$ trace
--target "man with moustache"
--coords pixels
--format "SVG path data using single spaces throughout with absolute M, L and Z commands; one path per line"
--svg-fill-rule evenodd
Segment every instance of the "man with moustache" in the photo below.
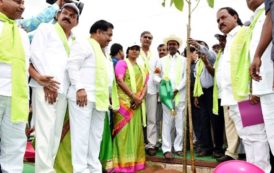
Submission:
M 158 141 L 156 145 L 156 148 L 160 148 L 162 139 L 161 138 L 162 132 L 161 134 L 162 126 L 162 122 L 163 112 L 162 107 L 159 96 L 158 91 L 157 94 L 157 102 L 156 119 L 157 133 L 158 137 Z M 160 58 L 161 58 L 167 55 L 168 53 L 167 48 L 165 44 L 159 44 L 157 48 L 159 59 L 158 59 L 157 60 L 158 62 Z M 155 69 L 154 73 L 157 73 L 157 69 Z M 158 89 L 158 87 L 160 86 L 156 85 Z M 174 134 L 173 137 L 172 139 L 174 139 Z
M 66 70 L 66 66 L 70 53 L 70 48 L 76 38 L 71 31 L 78 23 L 80 11 L 74 3 L 66 3 L 57 14 L 57 24 L 41 24 L 37 30 L 33 38 L 31 48 L 31 59 L 30 74 L 32 78 L 30 84 L 33 90 L 32 100 L 33 114 L 35 121 L 36 147 L 35 166 L 36 172 L 43 173 L 49 173 L 56 172 L 53 167 L 55 158 L 57 153 L 60 141 L 64 118 L 67 108 L 67 92 L 69 85 L 69 81 Z M 49 82 L 43 82 L 43 78 L 50 78 Z
M 167 48 L 165 44 L 162 44 L 158 45 L 157 49 L 159 57 L 160 58 L 161 58 L 167 55 L 168 53 Z
M 245 57 L 249 55 L 248 51 L 249 47 L 244 47 L 245 45 L 249 45 L 249 33 L 254 32 L 254 26 L 257 22 L 258 16 L 254 17 L 252 22 L 248 29 L 238 25 L 240 19 L 239 18 L 237 12 L 233 9 L 229 7 L 225 7 L 218 10 L 217 15 L 217 20 L 220 31 L 226 35 L 226 45 L 223 54 L 219 60 L 217 70 L 214 72 L 217 73 L 217 83 L 218 87 L 221 91 L 221 106 L 229 106 L 229 115 L 234 122 L 238 135 L 242 139 L 244 146 L 246 154 L 246 160 L 258 166 L 264 170 L 264 172 L 270 172 L 269 155 L 269 147 L 267 141 L 267 137 L 265 132 L 265 128 L 264 124 L 258 124 L 250 126 L 243 126 L 238 104 L 239 101 L 243 99 L 245 100 L 249 97 L 249 93 L 245 91 L 249 86 L 248 82 L 243 87 L 242 85 L 246 80 L 244 75 L 249 73 L 247 71 L 243 71 L 245 67 L 250 65 L 250 62 L 241 61 L 241 64 L 235 63 L 237 59 L 243 60 L 248 59 Z M 251 95 L 250 100 L 252 102 L 256 102 L 256 98 Z M 237 68 L 237 73 L 235 73 L 235 68 Z M 241 82 L 237 82 L 240 78 Z M 239 72 L 238 68 L 242 69 Z M 242 97 L 238 94 L 241 93 Z
M 237 151 L 239 146 L 240 140 L 238 136 L 234 122 L 229 115 L 228 108 L 228 106 L 224 106 L 224 114 L 225 126 L 225 130 L 227 141 L 227 147 L 224 156 L 216 159 L 218 162 L 222 162 L 230 160 L 238 159 L 238 155 Z M 220 82 L 223 75 L 220 71 L 223 69 L 219 68 L 218 63 L 222 61 L 223 52 L 225 47 L 226 41 L 226 33 L 224 33 L 223 41 L 219 41 L 223 49 L 222 50 L 222 55 L 219 55 L 220 57 L 217 56 L 216 61 L 214 65 L 214 77 L 217 82 L 214 82 L 213 95 L 213 113 L 218 115 L 220 106 L 218 104 L 221 100 L 222 92 L 221 86 Z M 241 26 L 243 25 L 237 13 L 234 9 L 228 8 L 228 9 L 231 14 L 227 16 L 235 16 L 236 19 L 237 17 L 237 21 L 233 21 L 232 25 L 230 29 L 231 30 L 237 26 Z M 216 93 L 216 98 L 214 97 L 214 93 Z M 217 104 L 216 106 L 215 103 L 217 103 Z
M 164 42 L 167 46 L 169 53 L 168 55 L 158 60 L 156 67 L 159 72 L 155 74 L 154 81 L 158 84 L 160 84 L 161 80 L 168 78 L 171 82 L 174 93 L 174 99 L 176 115 L 172 115 L 170 110 L 162 103 L 163 109 L 162 142 L 162 148 L 164 155 L 165 159 L 171 159 L 174 157 L 171 151 L 173 146 L 176 155 L 182 156 L 183 154 L 182 149 L 183 151 L 183 121 L 185 105 L 184 101 L 185 99 L 186 72 L 186 59 L 181 56 L 178 52 L 179 47 L 182 43 L 180 38 L 174 35 L 167 37 Z M 171 136 L 171 130 L 175 125 L 176 135 L 174 143 L 172 145 Z
M 0 76 L 0 139 L 0 159 L 1 171 L 7 173 L 23 173 L 23 159 L 27 141 L 25 133 L 25 129 L 29 111 L 28 108 L 28 70 L 30 53 L 29 48 L 29 42 L 27 34 L 23 30 L 18 28 L 15 20 L 20 19 L 24 10 L 24 0 L 0 0 L 0 67 L 1 71 Z
M 92 25 L 90 29 L 90 38 L 82 40 L 76 40 L 75 44 L 72 46 L 70 58 L 69 58 L 67 67 L 71 84 L 68 95 L 69 101 L 70 124 L 71 130 L 72 159 L 73 171 L 75 173 L 102 173 L 102 166 L 99 160 L 100 145 L 102 140 L 105 116 L 110 104 L 109 98 L 111 89 L 112 86 L 117 87 L 113 83 L 114 76 L 113 65 L 111 59 L 107 55 L 104 50 L 112 39 L 114 25 L 104 20 L 99 20 Z M 115 93 L 112 87 L 112 107 L 115 111 L 115 100 L 113 96 Z

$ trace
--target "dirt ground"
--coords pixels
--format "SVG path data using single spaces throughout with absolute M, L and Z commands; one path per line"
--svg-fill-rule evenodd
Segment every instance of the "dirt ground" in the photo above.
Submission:
M 147 165 L 145 170 L 138 172 L 141 173 L 181 173 L 180 171 L 169 169 L 165 169 L 162 167 L 158 165 Z

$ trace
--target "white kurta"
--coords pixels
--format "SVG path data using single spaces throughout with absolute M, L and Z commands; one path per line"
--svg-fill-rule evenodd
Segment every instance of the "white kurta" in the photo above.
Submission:
M 23 159 L 26 147 L 26 143 L 27 141 L 26 137 L 25 132 L 26 123 L 11 123 L 11 116 L 10 112 L 11 108 L 11 95 L 12 85 L 11 80 L 12 82 L 11 76 L 12 78 L 11 69 L 12 71 L 11 65 L 1 62 L 0 65 L 1 72 L 0 75 L 0 140 L 1 138 L 0 145 L 0 163 L 2 172 L 15 173 L 23 173 Z M 28 37 L 25 31 L 20 29 L 21 38 L 23 47 L 25 52 L 26 64 L 26 73 L 27 71 L 26 82 L 28 79 L 28 72 L 30 53 L 30 46 Z M 3 23 L 4 22 L 0 21 L 0 33 L 2 33 Z
M 69 73 L 69 77 L 72 84 L 69 89 L 68 95 L 69 99 L 70 124 L 71 130 L 72 152 L 72 158 L 73 172 L 76 173 L 87 173 L 85 172 L 102 173 L 102 167 L 99 158 L 100 146 L 102 138 L 104 123 L 106 112 L 96 110 L 95 103 L 95 93 L 96 85 L 95 87 L 96 77 L 96 59 L 94 51 L 92 47 L 87 38 L 83 40 L 76 40 L 71 49 L 71 53 L 68 64 L 67 68 Z M 79 107 L 76 103 L 76 92 L 80 89 L 84 89 L 87 93 L 88 102 L 87 106 L 83 107 Z M 109 89 L 111 90 L 112 83 L 114 78 L 113 67 L 111 60 L 107 59 L 106 62 L 109 65 L 107 70 L 109 81 Z
M 230 54 L 232 43 L 240 28 L 241 27 L 237 26 L 227 35 L 227 41 L 222 58 L 224 58 L 219 63 L 219 69 L 221 69 L 222 75 L 223 77 L 220 82 L 221 92 L 222 90 L 221 103 L 224 106 L 229 106 L 229 115 L 235 123 L 236 129 L 239 136 L 243 142 L 246 154 L 246 160 L 262 168 L 266 172 L 270 172 L 269 155 L 269 149 L 267 141 L 267 137 L 265 132 L 265 128 L 264 124 L 260 124 L 251 126 L 243 127 L 241 117 L 237 103 L 233 96 L 232 91 L 231 81 L 230 58 Z M 253 32 L 254 36 L 261 32 Z M 259 153 L 256 151 L 260 151 Z
M 33 90 L 32 99 L 33 116 L 35 121 L 36 147 L 35 158 L 36 156 L 35 171 L 41 173 L 48 173 L 55 172 L 54 167 L 54 162 L 58 149 L 60 141 L 64 118 L 67 108 L 67 99 L 66 97 L 69 84 L 68 73 L 67 75 L 66 67 L 68 59 L 68 55 L 61 39 L 53 24 L 41 24 L 36 31 L 31 44 L 31 62 L 36 70 L 42 75 L 53 76 L 55 80 L 60 83 L 56 102 L 53 104 L 49 104 L 45 99 L 45 94 L 42 86 L 37 83 L 33 78 L 30 83 Z M 69 47 L 73 43 L 72 36 L 68 38 Z
M 271 50 L 272 44 L 269 44 L 269 45 L 263 54 L 261 58 L 262 62 L 260 70 L 260 75 L 262 76 L 262 80 L 258 82 L 253 80 L 252 83 L 252 91 L 254 95 L 260 96 L 260 101 L 262 109 L 265 124 L 265 128 L 267 136 L 267 139 L 270 146 L 272 153 L 274 152 L 274 98 L 274 92 L 272 88 L 273 70 L 273 62 L 270 57 L 271 57 Z M 250 46 L 250 50 L 251 62 L 252 62 L 256 49 L 258 43 L 260 38 L 260 34 L 253 34 L 252 40 Z M 254 28 L 254 33 L 261 33 L 261 30 L 265 19 L 265 15 L 263 13 L 260 18 L 259 18 L 255 27 Z M 263 8 L 263 4 L 262 6 L 259 8 Z
M 185 97 L 186 75 L 186 59 L 180 55 L 178 54 L 173 55 L 175 56 L 168 55 L 158 60 L 157 67 L 160 69 L 161 73 L 156 75 L 155 74 L 154 80 L 159 84 L 162 79 L 164 78 L 164 74 L 167 73 L 173 87 L 173 90 L 177 89 L 180 92 L 176 93 L 179 94 L 179 104 L 175 106 L 175 109 L 177 113 L 176 116 L 172 116 L 170 111 L 166 106 L 162 104 L 163 108 L 163 112 L 162 139 L 162 149 L 164 153 L 167 152 L 171 152 L 172 147 L 171 134 L 171 130 L 172 130 L 174 126 L 176 130 L 176 135 L 174 143 L 174 147 L 175 151 L 182 151 L 183 147 L 183 124 L 185 104 Z M 183 71 L 181 80 L 177 86 L 176 84 L 176 80 L 178 68 L 177 60 L 179 57 L 180 67 L 181 68 L 183 68 L 182 73 Z M 170 60 L 169 67 L 169 69 L 165 68 L 168 64 L 165 63 L 167 58 Z M 168 72 L 164 72 L 164 70 L 169 70 Z

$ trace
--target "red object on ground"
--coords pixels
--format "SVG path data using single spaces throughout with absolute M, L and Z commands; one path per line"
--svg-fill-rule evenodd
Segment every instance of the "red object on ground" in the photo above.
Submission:
M 30 140 L 28 143 L 27 141 L 26 149 L 24 157 L 24 160 L 31 162 L 34 162 L 35 158 L 35 151 L 32 145 L 32 143 Z

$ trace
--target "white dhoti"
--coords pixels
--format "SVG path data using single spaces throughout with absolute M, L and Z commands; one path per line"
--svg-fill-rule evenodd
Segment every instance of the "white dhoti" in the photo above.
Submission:
M 75 101 L 69 100 L 70 123 L 71 131 L 72 158 L 73 173 L 102 173 L 102 166 L 99 159 L 100 147 L 102 139 L 103 132 L 104 126 L 104 122 L 106 111 L 97 111 L 95 107 L 95 102 L 88 102 L 87 106 L 83 107 L 78 106 Z
M 163 122 L 162 129 L 162 147 L 163 153 L 167 152 L 171 152 L 172 148 L 171 132 L 173 127 L 175 126 L 176 134 L 175 140 L 174 142 L 174 146 L 173 146 L 175 151 L 182 151 L 183 147 L 183 123 L 184 115 L 185 103 L 183 102 L 179 102 L 179 103 L 175 108 L 176 112 L 176 116 L 171 115 L 171 111 L 164 105 L 162 103 L 163 107 L 163 119 L 162 124 Z
M 43 88 L 33 88 L 32 101 L 33 115 L 35 118 L 35 133 L 36 137 L 35 150 L 35 173 L 53 173 L 57 172 L 53 169 L 55 159 L 58 149 L 60 142 L 61 134 L 62 132 L 64 119 L 67 108 L 67 100 L 65 96 L 61 94 L 58 94 L 56 102 L 54 104 L 50 104 L 45 101 L 45 96 Z
M 4 96 L 0 96 L 0 140 L 1 138 L 0 145 L 0 162 L 2 173 L 22 173 L 23 171 L 23 162 L 24 154 L 26 149 L 26 145 L 27 139 L 25 133 L 26 123 L 12 123 L 10 113 L 11 109 L 11 97 Z
M 267 138 L 264 124 L 260 124 L 251 126 L 243 127 L 238 105 L 234 105 L 229 107 L 229 115 L 235 123 L 236 129 L 240 138 L 241 138 L 244 145 L 246 156 L 246 161 L 256 165 L 257 166 L 264 170 L 265 173 L 269 173 L 271 169 L 270 163 L 269 146 L 267 140 Z

